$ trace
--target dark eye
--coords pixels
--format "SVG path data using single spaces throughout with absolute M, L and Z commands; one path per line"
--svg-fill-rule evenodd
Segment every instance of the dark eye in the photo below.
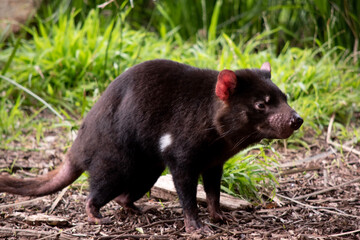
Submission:
M 256 103 L 255 104 L 255 108 L 258 110 L 265 110 L 265 106 L 266 107 L 264 103 L 262 102 L 258 102 Z

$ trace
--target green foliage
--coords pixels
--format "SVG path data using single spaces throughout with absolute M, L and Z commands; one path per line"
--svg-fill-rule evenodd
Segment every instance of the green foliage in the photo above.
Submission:
M 222 33 L 225 33 L 233 38 L 247 40 L 257 34 L 265 31 L 279 28 L 282 29 L 271 36 L 274 41 L 273 47 L 277 52 L 281 51 L 283 44 L 289 41 L 292 46 L 314 47 L 327 43 L 332 47 L 340 45 L 348 49 L 352 49 L 355 54 L 359 49 L 357 45 L 360 37 L 360 22 L 358 17 L 360 10 L 360 1 L 327 0 L 283 0 L 265 1 L 243 0 L 201 0 L 197 1 L 189 0 L 168 1 L 164 0 L 155 1 L 151 0 L 143 0 L 133 1 L 134 5 L 130 6 L 130 1 L 117 0 L 105 7 L 102 11 L 103 15 L 117 16 L 120 6 L 131 8 L 128 19 L 129 24 L 138 29 L 152 21 L 151 29 L 156 31 L 161 35 L 174 31 L 178 42 L 189 39 L 193 40 L 197 37 L 210 39 L 214 39 Z M 64 12 L 70 13 L 72 9 L 81 9 L 80 14 L 76 17 L 76 21 L 83 21 L 87 16 L 88 12 L 105 2 L 100 0 L 92 1 L 75 0 L 53 1 L 48 1 L 40 11 L 44 18 L 50 18 L 55 19 Z M 56 13 L 52 13 L 50 9 L 57 9 Z
M 274 196 L 277 181 L 274 175 L 266 168 L 270 168 L 277 160 L 273 157 L 266 156 L 264 146 L 256 145 L 240 152 L 225 163 L 221 188 L 223 191 L 236 196 L 246 198 L 249 200 L 261 200 L 262 196 L 258 189 L 265 189 L 273 193 L 265 193 L 270 197 Z M 251 150 L 257 150 L 258 154 L 251 154 Z
M 0 126 L 1 132 L 0 136 L 2 141 L 3 141 L 3 136 L 14 136 L 21 134 L 21 130 L 20 132 L 18 131 L 20 123 L 24 118 L 23 112 L 19 109 L 21 102 L 21 98 L 22 97 L 18 96 L 15 102 L 12 102 L 6 98 L 1 98 L 0 117 Z
M 23 97 L 19 94 L 14 102 L 6 97 L 0 98 L 0 142 L 1 148 L 6 149 L 9 143 L 15 140 L 19 141 L 22 137 L 24 135 L 32 132 L 34 128 L 36 131 L 36 138 L 38 142 L 43 135 L 44 130 L 42 124 L 48 121 L 40 119 L 35 120 L 44 109 L 45 108 L 40 108 L 40 110 L 32 112 L 29 115 L 26 110 L 27 109 L 22 109 L 21 106 L 23 101 Z

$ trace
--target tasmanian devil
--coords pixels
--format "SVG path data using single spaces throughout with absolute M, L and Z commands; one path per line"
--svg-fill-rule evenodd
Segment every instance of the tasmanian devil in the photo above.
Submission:
M 229 70 L 217 71 L 197 68 L 168 60 L 152 60 L 137 65 L 127 70 L 111 83 L 87 115 L 78 131 L 78 135 L 69 151 L 62 166 L 44 176 L 31 179 L 18 179 L 4 175 L 0 175 L 0 192 L 32 196 L 38 196 L 50 194 L 60 190 L 77 179 L 82 172 L 88 171 L 90 175 L 90 194 L 85 205 L 89 222 L 103 224 L 109 221 L 99 213 L 100 208 L 113 199 L 125 208 L 135 209 L 134 202 L 148 192 L 167 165 L 172 173 L 174 182 L 183 210 L 185 227 L 188 232 L 203 227 L 197 213 L 196 192 L 198 179 L 201 174 L 207 196 L 208 210 L 212 219 L 216 221 L 224 218 L 219 206 L 220 184 L 224 162 L 240 150 L 265 138 L 287 138 L 302 125 L 303 120 L 287 103 L 287 98 L 271 80 L 271 69 L 269 63 L 264 63 L 260 69 L 246 69 L 234 71 Z

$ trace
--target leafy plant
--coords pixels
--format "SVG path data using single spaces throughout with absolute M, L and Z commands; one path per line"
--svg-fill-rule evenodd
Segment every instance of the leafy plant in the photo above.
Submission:
M 244 197 L 250 200 L 261 200 L 262 198 L 260 189 L 269 191 L 273 193 L 266 193 L 269 197 L 273 197 L 275 193 L 275 188 L 277 184 L 277 181 L 273 173 L 267 169 L 273 166 L 274 162 L 277 162 L 274 156 L 269 156 L 265 154 L 265 147 L 261 145 L 256 145 L 242 151 L 230 159 L 225 164 L 221 189 L 230 194 L 240 197 Z M 257 154 L 253 151 L 256 150 Z

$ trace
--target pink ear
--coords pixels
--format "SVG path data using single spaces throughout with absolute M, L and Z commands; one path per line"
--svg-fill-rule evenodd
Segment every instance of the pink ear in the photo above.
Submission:
M 263 63 L 260 69 L 263 70 L 270 72 L 271 72 L 271 66 L 269 62 L 264 62 L 266 63 Z
M 218 97 L 223 101 L 227 101 L 230 95 L 231 94 L 232 94 L 236 86 L 237 82 L 236 74 L 233 71 L 229 70 L 223 70 L 219 73 L 218 77 L 215 92 Z

